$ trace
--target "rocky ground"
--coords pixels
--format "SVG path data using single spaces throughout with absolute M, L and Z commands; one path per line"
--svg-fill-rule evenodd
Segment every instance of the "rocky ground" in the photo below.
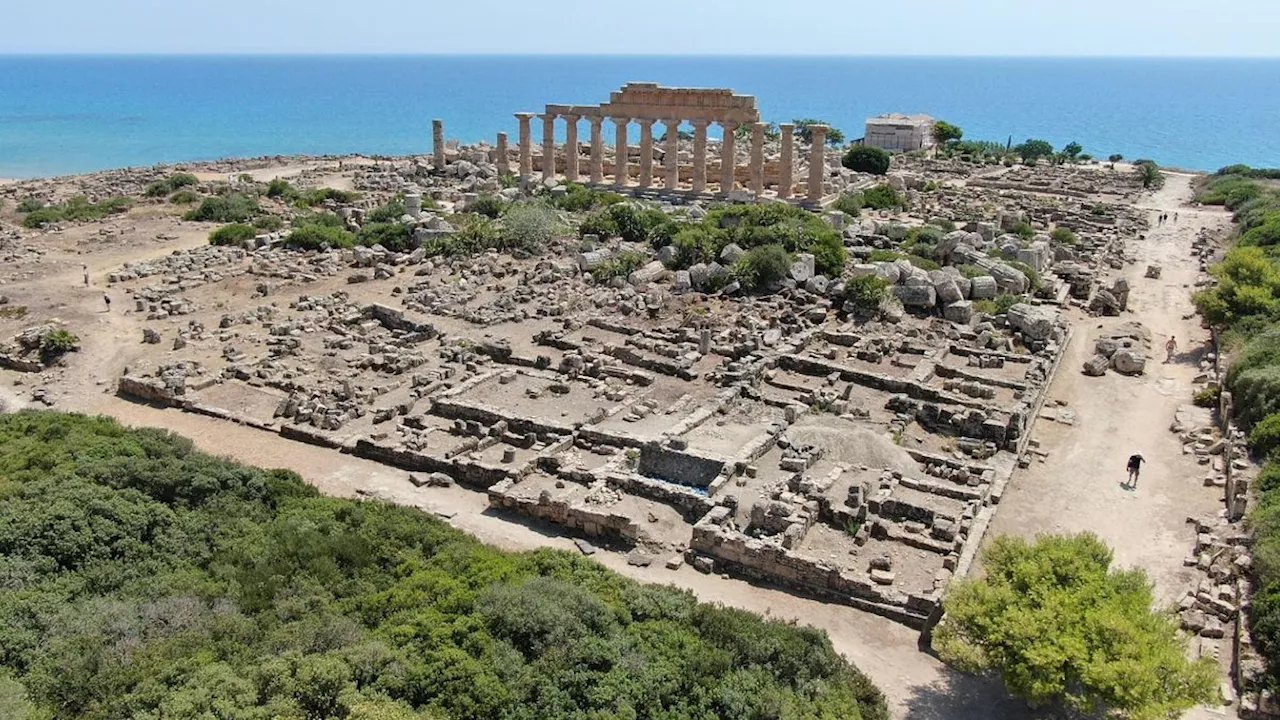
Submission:
M 1193 242 L 1226 226 L 1224 213 L 1188 208 L 1190 176 L 1171 175 L 1164 191 L 1144 196 L 1128 176 L 1100 168 L 1005 168 L 909 159 L 889 178 L 910 197 L 912 210 L 825 217 L 840 232 L 850 257 L 840 277 L 822 277 L 801 257 L 776 292 L 754 295 L 699 291 L 717 263 L 677 269 L 671 256 L 604 237 L 584 248 L 577 238 L 558 238 L 541 257 L 496 253 L 454 260 L 380 248 L 302 252 L 287 248 L 288 227 L 236 247 L 209 247 L 211 224 L 182 221 L 173 206 L 151 201 L 100 220 L 24 230 L 14 209 L 20 200 L 138 194 L 173 168 L 5 184 L 0 212 L 0 337 L 15 337 L 0 375 L 0 402 L 113 415 L 130 424 L 163 426 L 195 438 L 202 449 L 259 465 L 291 467 L 327 493 L 383 498 L 428 509 L 488 542 L 515 549 L 547 545 L 585 552 L 631 577 L 689 587 L 704 598 L 819 626 L 888 693 L 899 718 L 1019 717 L 1020 710 L 992 683 L 955 674 L 917 648 L 919 632 L 909 627 L 972 562 L 984 534 L 1093 530 L 1116 549 L 1118 562 L 1148 570 L 1163 602 L 1180 603 L 1214 571 L 1196 565 L 1222 505 L 1221 469 L 1210 420 L 1185 407 L 1213 373 L 1188 297 L 1203 269 Z M 363 191 L 362 200 L 331 208 L 353 222 L 395 193 L 419 195 L 436 205 L 408 221 L 419 245 L 450 231 L 480 192 L 503 192 L 479 151 L 460 150 L 442 175 L 413 159 L 268 158 L 189 167 L 206 187 L 226 180 L 247 188 L 283 176 L 302 187 Z M 932 272 L 883 256 L 933 217 L 956 222 L 929 251 L 944 264 Z M 846 313 L 841 287 L 862 274 L 885 278 L 891 293 L 869 320 Z M 626 250 L 648 254 L 634 273 L 601 285 L 583 271 Z M 55 363 L 38 362 L 46 329 L 66 328 L 81 346 Z M 1122 488 L 1124 458 L 1137 451 L 1149 460 L 1136 490 Z M 679 218 L 707 212 L 708 204 L 661 197 L 654 206 Z M 1230 662 L 1229 643 L 1208 633 L 1196 648 Z M 1160 362 L 1167 336 L 1177 335 L 1181 350 L 1171 363 Z M 867 187 L 872 179 L 832 175 L 841 188 Z M 1045 286 L 1033 294 L 1025 266 L 1039 271 Z M 1048 234 L 1054 227 L 1077 231 L 1070 245 Z M 1179 211 L 1179 222 L 1158 226 L 1150 216 Z M 786 574 L 770 558 L 814 569 Z M 1035 228 L 1026 239 L 1009 234 L 1021 220 Z M 993 311 L 996 293 L 1022 301 Z M 739 555 L 715 549 L 745 543 Z M 834 592 L 850 604 L 819 601 Z

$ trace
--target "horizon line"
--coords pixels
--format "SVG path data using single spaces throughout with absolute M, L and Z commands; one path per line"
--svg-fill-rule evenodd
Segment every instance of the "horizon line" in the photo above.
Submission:
M 511 53 L 462 52 L 454 53 L 432 52 L 309 52 L 237 51 L 175 52 L 159 51 L 127 52 L 105 51 L 54 51 L 0 52 L 0 58 L 141 58 L 164 57 L 209 58 L 465 58 L 599 58 L 634 59 L 692 58 L 705 59 L 799 59 L 990 60 L 1243 60 L 1280 61 L 1280 55 L 1209 55 L 1137 54 L 1133 55 L 1071 54 L 860 54 L 825 53 L 586 53 L 540 52 Z

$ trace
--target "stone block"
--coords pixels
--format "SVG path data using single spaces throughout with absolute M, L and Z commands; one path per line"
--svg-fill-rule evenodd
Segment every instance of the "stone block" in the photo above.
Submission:
M 973 305 L 971 301 L 965 300 L 960 300 L 949 304 L 945 306 L 943 312 L 946 319 L 954 323 L 967 324 L 972 321 L 973 311 Z

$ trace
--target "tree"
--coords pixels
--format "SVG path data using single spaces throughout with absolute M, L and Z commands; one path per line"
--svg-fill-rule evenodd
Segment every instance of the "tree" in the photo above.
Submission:
M 1036 139 L 1028 139 L 1025 142 L 1014 147 L 1013 151 L 1022 158 L 1023 162 L 1027 164 L 1034 164 L 1038 159 L 1052 156 L 1054 152 L 1054 148 L 1051 143 L 1044 140 Z
M 791 265 L 791 257 L 781 245 L 771 244 L 749 249 L 735 264 L 732 272 L 746 290 L 763 290 L 785 278 Z
M 843 132 L 826 121 L 809 118 L 805 119 L 796 119 L 792 121 L 795 127 L 794 132 L 795 136 L 805 143 L 811 144 L 813 140 L 812 125 L 826 125 L 828 129 L 825 137 L 828 145 L 839 146 L 844 144 L 845 138 Z
M 752 135 L 752 125 L 748 123 L 744 123 L 737 126 L 735 130 L 735 140 L 741 143 L 749 142 Z M 774 122 L 765 123 L 764 134 L 765 140 L 775 140 L 780 137 L 781 133 L 778 124 Z M 685 133 L 681 134 L 683 140 L 684 138 Z M 692 140 L 691 134 L 687 139 Z M 665 132 L 662 139 L 665 140 Z
M 963 136 L 963 132 L 961 128 L 948 122 L 939 120 L 934 123 L 931 131 L 931 135 L 936 144 L 939 148 L 949 143 L 960 140 Z M 935 148 L 935 155 L 937 151 Z
M 1001 676 L 1009 691 L 1034 707 L 1054 706 L 1079 712 L 1127 718 L 1166 718 L 1212 698 L 1216 684 L 1216 668 L 1211 660 L 1187 661 L 1186 645 L 1172 616 L 1153 610 L 1152 586 L 1143 570 L 1112 570 L 1112 553 L 1098 537 L 1087 533 L 1073 536 L 1040 536 L 1032 543 L 1015 537 L 998 537 L 984 555 L 985 578 L 956 582 L 945 601 L 946 619 L 935 634 L 935 643 L 944 658 L 972 670 L 993 670 Z
M 864 172 L 876 175 L 885 175 L 890 168 L 891 160 L 889 153 L 880 148 L 861 145 L 854 145 L 842 157 L 843 166 L 857 172 Z
M 1144 189 L 1157 189 L 1163 186 L 1164 182 L 1164 176 L 1156 162 L 1149 160 L 1144 161 L 1139 161 L 1135 163 L 1135 171 L 1142 183 Z
M 1083 151 L 1083 146 L 1077 142 L 1074 141 L 1064 146 L 1062 152 L 1067 159 L 1072 162 L 1076 162 Z
M 1112 153 L 1108 158 L 1110 165 L 1110 169 L 1114 170 L 1117 163 L 1123 160 L 1123 155 L 1119 153 Z

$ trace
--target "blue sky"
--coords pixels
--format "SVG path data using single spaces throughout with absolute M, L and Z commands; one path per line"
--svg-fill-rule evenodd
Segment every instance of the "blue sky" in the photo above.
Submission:
M 1275 0 L 885 0 L 651 0 L 633 3 L 610 0 L 201 0 L 4 0 L 0 14 L 7 31 L 0 35 L 0 53 L 449 53 L 927 55 L 1280 56 L 1280 4 Z

